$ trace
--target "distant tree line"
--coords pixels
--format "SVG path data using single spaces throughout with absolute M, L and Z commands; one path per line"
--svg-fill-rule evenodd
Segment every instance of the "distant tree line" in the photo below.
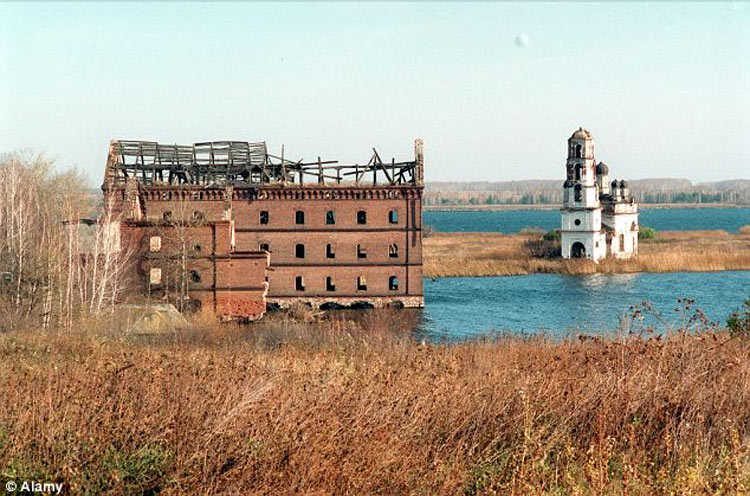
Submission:
M 476 205 L 542 205 L 561 204 L 563 200 L 563 191 L 559 181 L 533 180 L 529 181 L 442 183 L 427 183 L 424 198 L 426 205 L 443 206 Z M 637 201 L 645 204 L 668 203 L 718 203 L 750 205 L 750 181 L 744 180 L 697 184 L 683 179 L 644 179 L 630 182 L 632 194 Z

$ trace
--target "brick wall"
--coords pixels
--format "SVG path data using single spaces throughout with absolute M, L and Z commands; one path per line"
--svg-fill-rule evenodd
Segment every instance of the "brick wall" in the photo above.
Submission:
M 123 246 L 134 250 L 137 255 L 137 263 L 133 265 L 130 275 L 130 292 L 144 294 L 152 297 L 168 299 L 180 294 L 181 281 L 184 273 L 187 283 L 187 293 L 193 306 L 210 309 L 223 316 L 259 319 L 265 311 L 268 285 L 265 279 L 270 256 L 265 252 L 231 253 L 232 225 L 230 221 L 213 222 L 209 221 L 187 225 L 176 225 L 163 222 L 142 221 L 138 222 L 123 222 L 122 227 Z M 151 283 L 152 268 L 160 272 L 159 282 Z M 183 251 L 187 258 L 185 272 L 182 266 Z
M 376 298 L 380 306 L 389 299 L 410 306 L 422 306 L 421 186 L 347 187 L 285 185 L 259 188 L 195 188 L 191 190 L 163 186 L 141 189 L 139 197 L 142 218 L 154 224 L 166 215 L 174 220 L 200 220 L 189 234 L 189 244 L 202 246 L 200 256 L 227 257 L 231 254 L 260 250 L 262 245 L 268 245 L 271 268 L 268 274 L 268 301 L 290 301 L 297 298 L 320 303 L 336 300 Z M 216 271 L 230 288 L 255 287 L 256 276 L 245 277 L 244 273 L 262 273 L 248 266 L 230 265 L 220 268 L 218 261 Z M 122 211 L 126 211 L 124 187 L 110 191 Z M 326 277 L 331 277 L 336 288 L 332 291 L 326 287 Z M 390 277 L 397 277 L 398 289 L 390 289 Z M 367 289 L 356 288 L 360 276 L 366 281 Z M 304 291 L 297 289 L 296 277 L 304 280 Z M 298 257 L 297 245 L 304 245 L 304 257 Z M 220 297 L 212 296 L 211 304 L 221 306 Z M 332 259 L 326 255 L 329 243 L 335 255 Z M 148 236 L 142 235 L 141 249 L 148 244 Z M 366 257 L 358 257 L 357 244 L 366 253 Z M 164 243 L 171 244 L 175 236 L 165 236 Z M 333 212 L 334 224 L 328 224 L 329 212 Z M 359 212 L 364 212 L 365 222 L 361 224 Z M 227 303 L 225 308 L 234 308 L 235 303 Z M 261 223 L 261 212 L 268 223 Z M 230 218 L 234 224 L 222 221 Z

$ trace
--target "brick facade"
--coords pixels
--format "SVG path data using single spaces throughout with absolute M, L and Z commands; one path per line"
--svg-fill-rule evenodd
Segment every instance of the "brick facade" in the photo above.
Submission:
M 154 180 L 149 184 L 126 174 L 124 180 L 113 181 L 112 164 L 118 160 L 111 151 L 104 188 L 105 195 L 125 218 L 129 235 L 141 256 L 139 278 L 146 280 L 151 267 L 159 260 L 166 264 L 166 253 L 177 253 L 186 246 L 190 254 L 191 269 L 200 273 L 200 282 L 191 283 L 191 297 L 225 315 L 258 314 L 264 297 L 269 304 L 282 307 L 297 302 L 326 307 L 419 307 L 423 306 L 421 220 L 422 181 L 421 144 L 418 140 L 416 150 L 418 162 L 409 163 L 415 179 L 397 182 L 395 165 L 391 165 L 391 174 L 384 170 L 391 183 L 377 184 L 377 170 L 370 185 L 359 182 L 327 184 L 322 172 L 317 183 L 291 183 L 287 180 L 254 184 L 235 181 L 230 185 L 169 183 Z M 159 256 L 149 250 L 149 238 L 159 231 L 166 234 Z M 142 288 L 148 293 L 158 289 L 158 285 L 146 283 Z
M 266 309 L 268 286 L 265 275 L 269 264 L 269 253 L 261 251 L 239 252 L 231 250 L 232 225 L 230 221 L 206 221 L 182 224 L 176 222 L 127 220 L 120 223 L 122 245 L 136 254 L 136 263 L 132 265 L 129 280 L 131 293 L 144 294 L 153 298 L 167 298 L 171 295 L 184 295 L 188 305 L 195 309 L 208 308 L 221 317 L 240 317 L 254 319 L 261 318 Z

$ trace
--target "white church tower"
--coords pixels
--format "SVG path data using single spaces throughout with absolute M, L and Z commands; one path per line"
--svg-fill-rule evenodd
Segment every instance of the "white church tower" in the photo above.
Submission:
M 568 139 L 567 178 L 564 184 L 564 200 L 562 212 L 561 242 L 562 246 L 562 257 L 567 258 L 587 258 L 597 261 L 606 256 L 606 237 L 602 230 L 602 214 L 594 153 L 594 142 L 589 131 L 580 128 Z
M 638 206 L 632 197 L 626 182 L 621 180 L 609 183 L 609 167 L 602 162 L 597 164 L 594 155 L 594 142 L 590 133 L 580 127 L 568 140 L 568 156 L 566 166 L 567 178 L 563 186 L 564 190 L 562 214 L 561 239 L 562 257 L 567 258 L 586 258 L 597 261 L 608 256 L 619 258 L 629 258 L 638 252 Z

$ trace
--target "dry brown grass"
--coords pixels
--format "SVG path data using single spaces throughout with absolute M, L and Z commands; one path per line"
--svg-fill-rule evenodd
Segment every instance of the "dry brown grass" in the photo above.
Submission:
M 388 322 L 375 318 L 364 332 L 347 323 L 300 324 L 271 322 L 248 333 L 227 327 L 156 340 L 130 339 L 100 333 L 22 332 L 0 335 L 0 468 L 3 478 L 63 481 L 67 492 L 89 494 L 293 494 L 745 494 L 750 488 L 750 341 L 709 333 L 660 339 L 591 339 L 554 342 L 543 339 L 512 339 L 448 345 L 423 344 L 382 331 L 402 314 L 395 314 Z
M 424 240 L 424 276 L 429 277 L 492 276 L 521 275 L 536 273 L 556 273 L 576 275 L 600 272 L 609 273 L 696 271 L 750 270 L 750 233 L 730 234 L 724 231 L 666 231 L 659 233 L 656 238 L 640 241 L 639 256 L 630 260 L 603 260 L 598 264 L 583 260 L 544 259 L 531 257 L 524 243 L 533 237 L 521 234 L 505 235 L 493 233 L 437 233 Z

